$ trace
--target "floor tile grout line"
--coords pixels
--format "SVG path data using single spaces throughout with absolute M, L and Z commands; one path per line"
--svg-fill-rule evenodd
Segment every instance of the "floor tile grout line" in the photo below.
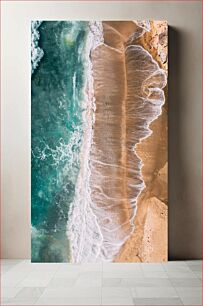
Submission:
M 174 278 L 170 276 L 170 270 L 164 269 L 164 273 L 165 273 L 167 277 L 166 279 L 168 279 L 171 286 L 175 291 L 177 295 L 177 297 L 183 305 L 184 305 L 183 299 L 176 289 L 177 286 L 173 285 L 171 279 Z M 101 265 L 101 278 L 102 276 L 101 285 L 101 299 L 98 300 L 100 300 L 102 305 L 103 305 L 102 290 L 104 287 L 104 266 L 102 262 Z M 201 278 L 197 276 L 195 272 L 199 272 L 198 271 L 194 271 L 187 265 L 186 265 L 189 269 L 188 273 L 194 276 L 193 278 L 190 278 L 192 282 L 192 280 L 197 280 L 201 281 Z M 49 283 L 54 279 L 56 274 L 60 268 L 60 263 L 54 271 L 49 281 Z M 134 304 L 135 304 L 134 300 L 132 294 L 131 285 L 128 284 L 127 287 L 128 288 L 130 289 L 131 298 Z M 38 302 L 43 293 L 43 291 L 38 298 L 37 296 L 37 298 L 33 305 L 36 305 Z M 26 278 L 29 273 L 33 271 L 31 269 L 24 277 Z M 143 274 L 143 278 L 145 279 L 149 278 Z M 48 287 L 48 283 L 45 287 L 41 287 L 46 289 Z M 82 268 L 82 263 L 80 266 L 80 272 Z M 11 286 L 14 288 L 18 286 L 18 284 L 14 286 Z M 12 268 L 15 268 L 19 263 L 18 263 Z M 180 280 L 182 278 L 177 277 L 177 279 L 179 279 Z M 10 298 L 8 299 L 12 301 L 12 298 Z M 19 287 L 22 288 L 26 288 L 24 287 Z M 125 278 L 121 278 L 122 280 Z M 189 284 L 188 287 L 190 287 Z M 22 260 L 21 263 L 23 262 Z M 184 275 L 184 270 L 183 273 Z
M 178 292 L 176 287 L 172 284 L 170 276 L 168 275 L 168 271 L 166 271 L 167 274 L 170 282 L 172 286 L 177 294 L 182 303 L 182 305 L 185 305 L 183 300 L 179 293 Z M 191 280 L 193 279 L 192 277 Z M 192 271 L 191 270 L 191 272 L 192 272 Z
M 180 301 L 181 299 L 182 305 L 195 306 L 199 306 L 197 305 L 191 305 L 185 304 L 182 298 L 183 297 L 179 297 Z M 193 298 L 194 298 L 194 297 L 193 296 Z M 196 298 L 196 297 L 195 296 L 195 298 Z M 197 296 L 197 298 L 198 298 L 198 297 Z
M 168 276 L 170 282 L 172 286 L 177 294 L 177 295 L 180 300 L 182 304 L 183 305 L 184 305 L 182 300 L 177 290 L 176 289 L 176 288 L 172 283 L 171 279 L 167 272 L 166 272 Z
M 21 279 L 20 279 L 18 283 L 20 282 L 27 277 L 30 272 L 30 271 L 25 275 L 27 276 L 25 276 Z M 17 298 L 16 297 L 18 293 L 17 293 L 13 296 L 15 297 L 9 298 L 8 299 L 8 303 L 10 300 L 11 302 L 13 298 Z M 25 260 L 20 260 L 20 262 L 19 262 L 13 266 L 17 267 L 15 266 L 18 265 L 24 261 Z M 11 287 L 12 288 L 13 287 L 14 288 L 18 288 L 17 285 L 16 283 L 16 285 Z M 20 287 L 21 289 L 24 287 Z
M 18 286 L 18 285 L 21 281 L 23 281 L 23 279 L 24 279 L 28 276 L 31 271 L 31 268 L 30 271 L 28 271 L 26 275 L 22 278 L 19 280 L 18 284 L 16 284 L 14 287 L 13 285 L 14 288 L 18 287 Z M 19 286 L 22 288 L 24 287 Z M 21 264 L 23 261 L 22 259 L 22 261 Z M 20 263 L 19 262 L 19 264 L 20 264 Z
M 190 273 L 194 276 L 196 277 L 194 278 L 199 278 L 195 275 L 194 271 L 191 270 L 189 266 L 188 269 L 189 267 L 189 271 L 184 272 L 186 271 L 179 271 L 178 272 L 182 273 Z M 177 272 L 178 271 L 174 271 L 169 271 L 166 269 L 163 270 L 167 273 L 167 274 L 169 279 L 170 277 L 170 275 L 168 273 L 171 272 Z
M 42 288 L 44 288 L 44 289 L 40 296 L 38 297 L 36 301 L 33 305 L 37 305 L 36 304 L 38 301 L 42 296 L 45 290 L 48 286 L 48 285 Z M 53 280 L 53 279 L 60 267 L 60 265 L 59 265 L 56 270 L 49 282 L 50 284 L 51 280 Z

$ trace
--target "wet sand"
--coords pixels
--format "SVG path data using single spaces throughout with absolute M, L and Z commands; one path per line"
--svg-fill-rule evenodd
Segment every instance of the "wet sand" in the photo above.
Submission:
M 141 24 L 130 21 L 122 22 L 115 22 L 103 22 L 104 43 L 94 49 L 91 55 L 93 70 L 95 102 L 96 106 L 92 148 L 90 161 L 91 174 L 90 179 L 91 197 L 95 207 L 91 207 L 97 219 L 104 240 L 101 252 L 105 259 L 109 260 L 113 257 L 116 262 L 132 262 L 141 261 L 146 262 L 167 261 L 167 255 L 167 123 L 167 103 L 162 107 L 164 97 L 162 89 L 166 84 L 165 74 L 158 67 L 167 71 L 167 32 L 167 26 L 165 22 L 151 22 L 151 32 L 146 32 L 148 24 Z M 148 129 L 149 123 L 152 134 Z

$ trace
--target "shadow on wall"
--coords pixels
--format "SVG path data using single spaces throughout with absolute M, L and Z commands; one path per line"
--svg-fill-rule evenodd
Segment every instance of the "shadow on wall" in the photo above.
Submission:
M 183 116 L 183 112 L 186 100 L 184 93 L 184 83 L 181 79 L 185 72 L 184 70 L 183 55 L 184 50 L 182 46 L 183 38 L 182 33 L 175 28 L 169 26 L 169 78 L 168 82 L 169 94 L 169 150 L 169 231 L 169 260 L 197 259 L 200 258 L 202 252 L 201 239 L 201 224 L 199 224 L 201 208 L 198 195 L 195 197 L 196 188 L 199 188 L 195 182 L 195 177 L 192 185 L 190 171 L 186 164 L 187 162 L 184 152 L 187 148 L 188 144 L 190 140 L 180 136 L 185 135 L 184 131 Z M 192 121 L 187 124 L 192 124 Z

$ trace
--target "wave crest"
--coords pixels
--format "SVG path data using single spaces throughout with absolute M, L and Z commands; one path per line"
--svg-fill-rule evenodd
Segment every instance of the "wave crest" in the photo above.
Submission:
M 42 21 L 32 21 L 31 24 L 31 72 L 32 74 L 37 67 L 40 61 L 44 55 L 44 51 L 39 47 L 38 42 L 39 44 L 40 35 L 38 29 L 42 23 Z

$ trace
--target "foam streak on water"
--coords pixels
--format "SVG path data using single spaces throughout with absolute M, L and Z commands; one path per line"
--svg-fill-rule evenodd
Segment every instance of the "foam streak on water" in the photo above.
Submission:
M 81 154 L 80 173 L 77 181 L 75 197 L 70 209 L 67 227 L 67 235 L 70 242 L 71 254 L 71 258 L 72 262 L 96 262 L 99 256 L 103 239 L 96 217 L 91 208 L 93 204 L 91 198 L 91 194 L 89 182 L 90 178 L 90 167 L 89 163 L 91 146 L 92 146 L 93 132 L 94 117 L 95 103 L 93 86 L 92 65 L 90 58 L 91 51 L 103 42 L 102 27 L 102 22 L 90 22 L 89 25 L 90 30 L 87 39 L 87 46 L 86 50 L 87 58 L 86 62 L 87 64 L 86 70 L 87 80 L 85 87 L 86 92 L 85 93 L 86 98 L 84 102 L 84 107 L 86 110 L 83 114 L 84 128 L 83 145 L 82 143 Z

